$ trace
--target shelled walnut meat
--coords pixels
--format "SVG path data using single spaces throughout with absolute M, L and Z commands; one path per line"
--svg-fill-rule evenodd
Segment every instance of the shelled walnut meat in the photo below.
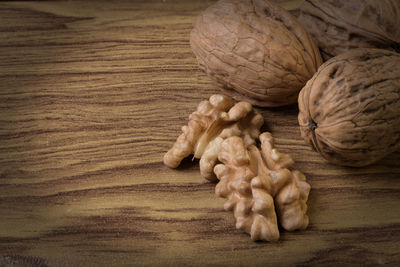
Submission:
M 297 99 L 298 93 L 305 84 L 317 70 L 322 63 L 319 51 L 308 33 L 290 13 L 267 0 L 220 0 L 200 14 L 196 21 L 190 36 L 191 47 L 198 61 L 200 68 L 219 84 L 223 91 L 237 99 L 247 101 L 255 105 L 269 107 L 280 106 L 295 103 Z
M 400 149 L 400 54 L 391 51 L 380 49 L 355 49 L 330 59 L 322 65 L 318 71 L 302 90 L 299 95 L 299 121 L 301 133 L 306 142 L 311 144 L 323 157 L 332 162 L 340 165 L 355 166 L 364 166 L 375 162 L 389 154 Z
M 211 181 L 219 181 L 216 187 L 216 195 L 227 198 L 224 208 L 228 210 L 233 210 L 236 221 L 236 227 L 250 234 L 253 240 L 275 241 L 279 239 L 278 219 L 282 227 L 289 231 L 306 228 L 308 224 L 307 208 L 306 204 L 310 188 L 303 174 L 293 168 L 294 162 L 290 156 L 279 152 L 274 145 L 274 140 L 269 132 L 260 135 L 260 129 L 264 121 L 262 116 L 254 111 L 251 105 L 247 102 L 240 102 L 235 104 L 231 98 L 221 95 L 212 95 L 208 101 L 202 101 L 195 112 L 190 115 L 188 126 L 182 127 L 182 133 L 173 146 L 164 156 L 164 164 L 172 168 L 176 168 L 184 158 L 191 154 L 200 159 L 200 171 L 203 177 Z M 257 147 L 257 140 L 261 141 L 261 151 Z
M 275 241 L 279 239 L 278 218 L 282 227 L 287 230 L 291 231 L 299 229 L 305 229 L 308 225 L 309 220 L 306 214 L 307 208 L 306 202 L 308 198 L 310 187 L 303 174 L 293 168 L 293 160 L 289 155 L 281 153 L 274 147 L 274 140 L 269 132 L 260 135 L 261 151 L 254 145 L 246 147 L 242 139 L 238 137 L 230 137 L 223 142 L 218 158 L 222 163 L 215 166 L 214 170 L 220 182 L 216 185 L 216 194 L 227 199 L 224 208 L 232 211 L 236 220 L 236 228 L 243 230 L 251 235 L 252 240 L 258 240 Z
M 353 48 L 382 48 L 396 50 L 400 53 L 400 0 L 305 0 L 300 7 L 300 12 L 299 21 L 303 24 L 313 37 L 322 52 L 324 59 L 328 59 Z
M 234 104 L 234 101 L 229 97 L 221 95 L 214 95 L 209 98 L 209 101 L 202 101 L 198 106 L 197 110 L 190 115 L 188 125 L 182 127 L 182 133 L 177 139 L 173 146 L 164 156 L 164 164 L 169 167 L 174 168 L 178 167 L 182 160 L 192 154 L 196 158 L 200 159 L 200 170 L 203 177 L 211 181 L 217 180 L 212 170 L 217 162 L 218 154 L 222 143 L 225 139 L 231 136 L 240 136 L 244 141 L 248 145 L 254 144 L 260 132 L 260 129 L 264 122 L 262 115 L 254 111 L 251 104 L 246 102 L 241 102 Z

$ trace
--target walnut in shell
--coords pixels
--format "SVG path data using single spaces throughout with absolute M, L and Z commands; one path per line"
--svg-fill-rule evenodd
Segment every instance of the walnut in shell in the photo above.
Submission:
M 225 92 L 237 99 L 247 101 L 255 105 L 269 107 L 286 105 L 297 102 L 298 93 L 308 80 L 316 71 L 322 62 L 318 49 L 307 32 L 296 20 L 292 15 L 282 8 L 266 0 L 221 0 L 208 8 L 198 17 L 190 36 L 191 47 L 197 58 L 200 68 L 216 81 Z
M 298 117 L 301 133 L 306 142 L 310 144 L 326 159 L 336 164 L 350 166 L 364 166 L 377 161 L 390 153 L 400 149 L 400 54 L 386 50 L 378 49 L 355 49 L 330 59 L 322 65 L 318 71 L 302 90 L 299 96 L 299 113 Z
M 400 1 L 398 0 L 339 0 L 306 0 L 301 4 L 299 20 L 311 34 L 322 52 L 324 59 L 329 59 L 329 58 L 354 48 L 382 48 L 400 51 Z
M 293 160 L 289 155 L 281 153 L 274 147 L 274 140 L 269 133 L 260 134 L 261 152 L 254 144 L 247 148 L 241 137 L 230 137 L 223 142 L 218 158 L 222 163 L 215 166 L 214 171 L 220 181 L 216 187 L 216 194 L 227 199 L 224 208 L 232 211 L 236 220 L 236 228 L 243 230 L 251 235 L 252 240 L 258 240 L 275 241 L 279 239 L 279 232 L 276 211 L 278 212 L 279 221 L 283 228 L 290 231 L 298 229 L 305 229 L 308 225 L 307 207 L 306 202 L 308 198 L 310 187 L 302 173 L 293 168 Z
M 233 100 L 229 97 L 221 95 L 212 95 L 208 101 L 202 101 L 198 106 L 197 110 L 190 115 L 188 125 L 182 127 L 182 133 L 173 146 L 164 156 L 164 164 L 172 168 L 177 168 L 182 160 L 192 154 L 196 158 L 200 158 L 200 171 L 203 177 L 211 181 L 216 180 L 213 169 L 217 161 L 218 154 L 223 140 L 231 136 L 240 136 L 244 141 L 248 145 L 254 144 L 260 132 L 259 130 L 264 122 L 262 115 L 255 112 L 250 103 L 245 102 L 241 102 L 234 104 Z

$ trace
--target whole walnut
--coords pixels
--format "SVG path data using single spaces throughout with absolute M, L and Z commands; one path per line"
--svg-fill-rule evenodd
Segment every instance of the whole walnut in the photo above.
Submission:
M 295 18 L 288 12 L 282 8 L 266 0 L 222 0 L 207 8 L 197 19 L 190 37 L 191 48 L 196 56 L 200 67 L 205 72 L 220 85 L 224 92 L 239 100 L 245 100 L 257 106 L 265 106 L 269 107 L 286 105 L 296 102 L 299 91 L 323 63 L 318 49 L 311 37 Z
M 400 149 L 400 54 L 391 51 L 380 49 L 364 49 L 351 50 L 345 53 L 330 59 L 321 66 L 318 71 L 300 92 L 299 97 L 299 113 L 298 117 L 301 133 L 306 142 L 311 144 L 324 158 L 336 164 L 350 166 L 364 166 L 377 161 L 390 153 Z
M 400 0 L 394 0 L 306 0 L 301 4 L 299 20 L 311 34 L 320 48 L 324 59 L 329 59 L 329 58 L 354 48 L 379 48 L 390 49 L 400 51 Z

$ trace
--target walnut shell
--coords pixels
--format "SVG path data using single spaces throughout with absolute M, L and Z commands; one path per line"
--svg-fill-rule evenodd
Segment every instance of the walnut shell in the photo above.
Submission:
M 266 0 L 221 0 L 208 8 L 198 17 L 190 36 L 191 47 L 197 58 L 200 68 L 219 84 L 224 92 L 239 100 L 243 100 L 258 106 L 280 106 L 295 103 L 299 92 L 306 82 L 316 71 L 322 62 L 318 49 L 307 32 L 293 16 L 282 8 Z
M 330 59 L 321 66 L 318 71 L 300 92 L 299 97 L 299 113 L 298 117 L 301 133 L 305 141 L 310 144 L 326 159 L 336 164 L 350 166 L 364 166 L 377 161 L 390 153 L 400 149 L 400 54 L 391 51 L 380 49 L 364 49 L 351 50 L 345 53 Z
M 378 48 L 391 49 L 400 51 L 400 0 L 350 0 L 306 0 L 300 7 L 300 13 L 299 20 L 311 34 L 321 50 L 324 60 L 354 48 Z

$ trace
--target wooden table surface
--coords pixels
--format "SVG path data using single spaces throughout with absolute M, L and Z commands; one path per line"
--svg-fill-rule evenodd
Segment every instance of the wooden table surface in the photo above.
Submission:
M 214 193 L 215 184 L 207 182 L 200 177 L 198 164 L 187 161 L 175 171 L 162 164 L 163 154 L 171 147 L 188 117 L 200 101 L 219 91 L 216 86 L 198 67 L 189 45 L 189 34 L 196 16 L 214 1 L 143 0 L 139 1 L 39 1 L 0 3 L 0 266 L 20 265 L 49 266 L 191 265 L 246 265 L 383 264 L 400 265 L 400 153 L 395 153 L 374 165 L 360 169 L 339 167 L 327 163 L 302 140 L 297 124 L 297 105 L 275 109 L 258 109 L 265 117 L 266 129 L 274 134 L 278 149 L 292 155 L 298 169 L 305 173 L 312 188 L 308 202 L 310 222 L 308 230 L 282 233 L 278 243 L 252 242 L 247 234 L 235 229 L 233 215 L 223 210 L 224 199 L 217 198 Z M 286 7 L 293 8 L 300 1 L 279 1 Z

